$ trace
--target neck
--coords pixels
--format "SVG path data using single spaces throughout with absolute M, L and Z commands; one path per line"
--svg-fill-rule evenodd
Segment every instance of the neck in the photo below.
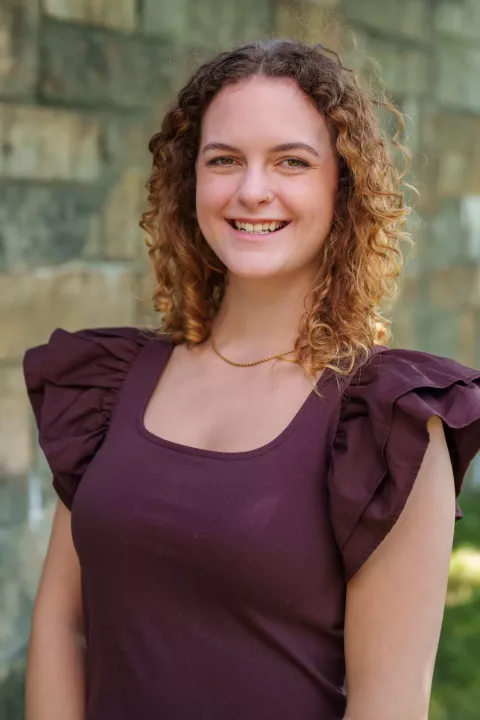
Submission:
M 213 331 L 216 347 L 226 355 L 232 357 L 241 362 L 288 351 L 294 347 L 298 334 L 300 320 L 305 311 L 305 297 L 310 287 L 306 281 L 300 283 L 298 278 L 278 278 L 254 280 L 230 276 L 221 307 L 213 323 Z

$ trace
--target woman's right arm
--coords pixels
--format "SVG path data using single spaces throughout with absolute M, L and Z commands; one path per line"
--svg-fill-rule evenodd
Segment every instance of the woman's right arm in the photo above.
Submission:
M 50 541 L 33 610 L 27 661 L 26 688 L 26 720 L 85 720 L 85 657 L 86 649 L 83 625 L 81 594 L 81 578 L 79 560 L 73 544 L 71 533 L 71 512 L 58 500 L 54 519 Z

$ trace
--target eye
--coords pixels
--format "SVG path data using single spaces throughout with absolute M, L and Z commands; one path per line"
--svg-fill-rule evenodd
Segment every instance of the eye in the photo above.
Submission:
M 227 167 L 231 167 L 236 158 L 229 156 L 221 156 L 212 159 L 207 162 L 207 166 Z
M 291 163 L 286 168 L 296 170 L 299 169 L 307 168 L 311 167 L 309 163 L 305 161 L 298 158 L 286 158 L 280 162 L 285 163 Z

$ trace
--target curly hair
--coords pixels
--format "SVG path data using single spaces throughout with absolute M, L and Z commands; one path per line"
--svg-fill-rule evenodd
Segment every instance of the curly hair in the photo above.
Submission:
M 222 301 L 227 280 L 227 269 L 209 246 L 198 225 L 195 210 L 195 165 L 199 146 L 202 117 L 214 97 L 224 87 L 255 76 L 293 79 L 325 118 L 335 142 L 340 172 L 332 228 L 322 248 L 316 280 L 299 326 L 294 358 L 312 380 L 320 369 L 328 368 L 343 376 L 368 358 L 372 346 L 390 340 L 389 321 L 383 317 L 380 306 L 385 299 L 393 299 L 397 293 L 396 279 L 403 264 L 400 241 L 412 241 L 405 227 L 409 209 L 402 191 L 403 180 L 409 167 L 410 152 L 397 140 L 404 128 L 403 116 L 382 94 L 378 97 L 362 88 L 354 72 L 344 67 L 338 55 L 320 45 L 310 46 L 295 40 L 279 39 L 251 43 L 219 54 L 199 67 L 179 93 L 175 105 L 165 113 L 160 131 L 150 139 L 149 149 L 153 156 L 152 171 L 147 184 L 149 209 L 142 214 L 140 225 L 147 234 L 146 243 L 155 274 L 156 284 L 153 300 L 155 310 L 161 314 L 160 332 L 171 336 L 174 343 L 200 344 L 209 337 L 213 320 Z M 392 112 L 397 121 L 397 129 L 391 141 L 378 118 L 384 110 Z M 396 150 L 405 158 L 403 169 L 394 163 Z

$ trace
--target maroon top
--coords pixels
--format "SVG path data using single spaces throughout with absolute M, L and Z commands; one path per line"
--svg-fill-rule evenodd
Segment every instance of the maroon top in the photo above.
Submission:
M 266 720 L 341 720 L 346 707 L 343 634 L 346 583 L 390 531 L 406 503 L 428 443 L 427 418 L 438 414 L 444 421 L 458 495 L 467 466 L 480 447 L 480 373 L 448 359 L 414 351 L 379 348 L 341 391 L 331 370 L 318 381 L 323 399 L 312 393 L 285 430 L 261 448 L 243 452 L 205 451 L 159 438 L 146 429 L 142 419 L 148 401 L 174 346 L 132 328 L 69 332 L 57 330 L 47 345 L 27 351 L 24 372 L 40 432 L 40 442 L 53 472 L 55 490 L 72 513 L 72 534 L 81 565 L 87 647 L 87 720 Z

